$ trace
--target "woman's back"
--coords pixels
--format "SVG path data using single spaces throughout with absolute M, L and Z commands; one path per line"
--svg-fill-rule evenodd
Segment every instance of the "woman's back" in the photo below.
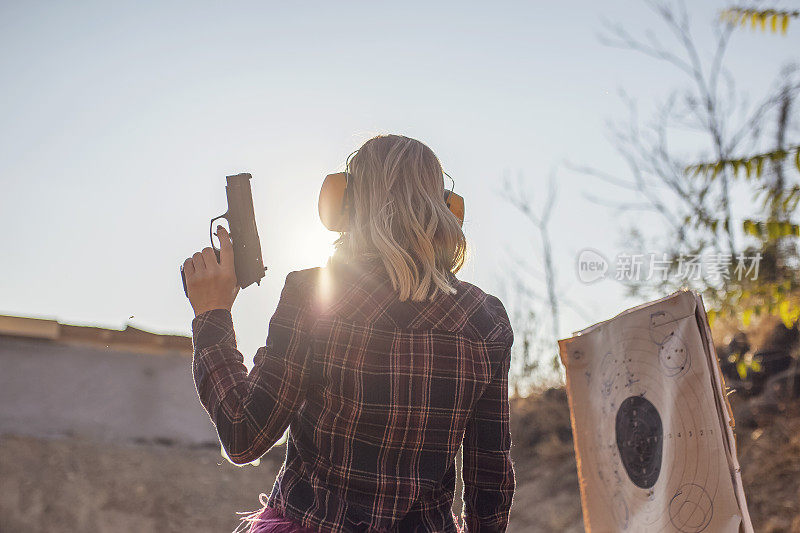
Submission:
M 320 194 L 320 211 L 327 226 L 340 232 L 335 255 L 326 267 L 289 273 L 270 325 L 266 345 L 258 350 L 249 376 L 238 353 L 229 307 L 198 314 L 193 323 L 195 351 L 193 370 L 198 392 L 232 461 L 241 465 L 259 458 L 290 428 L 286 459 L 266 504 L 304 526 L 323 531 L 456 531 L 451 511 L 456 477 L 454 457 L 463 442 L 464 516 L 468 531 L 504 531 L 515 486 L 510 454 L 508 374 L 513 333 L 501 301 L 454 277 L 464 260 L 465 238 L 460 226 L 463 210 L 452 208 L 442 182 L 443 171 L 437 157 L 419 141 L 400 136 L 381 136 L 364 143 L 345 172 L 325 179 L 337 194 Z
M 512 337 L 508 321 L 500 302 L 470 284 L 460 283 L 457 295 L 442 295 L 433 302 L 400 302 L 379 262 L 332 266 L 330 272 L 314 269 L 295 273 L 286 281 L 297 285 L 297 295 L 316 308 L 309 333 L 312 340 L 306 399 L 292 420 L 286 466 L 271 495 L 291 516 L 308 518 L 304 523 L 352 530 L 453 531 L 452 508 L 456 475 L 454 459 L 480 397 L 492 420 L 480 421 L 482 431 L 495 442 L 481 454 L 481 481 L 491 485 L 498 507 L 510 506 L 513 477 L 509 457 L 501 452 L 509 448 L 508 415 L 488 388 L 496 373 L 505 376 Z M 504 383 L 494 383 L 494 388 L 507 395 Z M 467 454 L 478 451 L 474 442 L 465 448 Z

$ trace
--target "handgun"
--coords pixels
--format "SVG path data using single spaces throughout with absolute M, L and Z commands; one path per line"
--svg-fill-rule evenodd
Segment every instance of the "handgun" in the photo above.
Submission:
M 259 284 L 267 269 L 263 263 L 260 241 L 256 225 L 250 180 L 253 176 L 248 172 L 226 177 L 227 182 L 226 190 L 228 209 L 225 213 L 210 219 L 209 237 L 218 262 L 220 258 L 220 250 L 215 245 L 212 237 L 214 222 L 222 218 L 228 221 L 233 245 L 235 269 L 238 286 L 243 289 L 254 283 Z M 184 292 L 188 298 L 185 274 L 181 265 L 180 269 Z

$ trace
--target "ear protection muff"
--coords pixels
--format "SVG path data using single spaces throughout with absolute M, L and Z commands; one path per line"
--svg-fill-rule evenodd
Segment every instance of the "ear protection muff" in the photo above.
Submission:
M 338 232 L 345 232 L 349 224 L 349 217 L 352 200 L 352 188 L 348 186 L 350 174 L 346 171 L 327 175 L 323 182 L 320 192 L 318 203 L 319 216 L 323 224 L 328 230 Z M 457 218 L 462 226 L 463 224 L 465 210 L 463 197 L 453 192 L 452 188 L 444 192 L 444 200 L 448 208 Z
M 348 186 L 348 173 L 343 172 L 327 175 L 323 182 L 320 192 L 318 204 L 318 209 L 320 218 L 324 226 L 331 231 L 341 232 L 345 231 L 349 224 L 349 220 L 350 202 L 348 197 L 350 194 Z
M 463 225 L 465 210 L 463 197 L 453 192 L 455 183 L 452 177 L 445 172 L 444 173 L 451 181 L 451 187 L 449 191 L 445 189 L 444 200 L 449 209 L 457 218 L 462 226 Z

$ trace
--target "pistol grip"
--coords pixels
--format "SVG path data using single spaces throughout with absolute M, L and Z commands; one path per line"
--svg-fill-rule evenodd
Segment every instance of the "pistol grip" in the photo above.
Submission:
M 188 299 L 188 292 L 184 270 L 183 265 L 180 266 L 180 271 L 183 287 L 184 293 Z M 213 246 L 213 242 L 212 245 L 218 264 L 220 261 L 220 250 Z
M 180 271 L 183 287 L 184 292 L 187 298 L 188 298 L 188 292 L 187 288 L 185 275 L 184 272 L 183 265 L 180 266 Z

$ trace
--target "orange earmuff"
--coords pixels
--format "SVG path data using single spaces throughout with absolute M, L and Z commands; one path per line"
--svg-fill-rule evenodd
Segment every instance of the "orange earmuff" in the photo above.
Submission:
M 465 210 L 463 197 L 451 191 L 445 191 L 444 198 L 445 202 L 450 211 L 457 217 L 461 225 L 463 225 Z
M 327 175 L 323 182 L 320 192 L 318 203 L 318 209 L 320 218 L 324 226 L 330 231 L 341 232 L 345 231 L 349 222 L 349 206 L 346 198 L 347 184 L 347 173 L 341 172 Z
M 348 175 L 344 172 L 327 175 L 323 182 L 320 192 L 318 203 L 319 216 L 323 224 L 328 230 L 336 232 L 345 232 L 349 223 L 349 214 Z M 462 226 L 465 212 L 464 198 L 450 190 L 446 190 L 444 194 L 444 200 L 448 208 L 457 218 Z

